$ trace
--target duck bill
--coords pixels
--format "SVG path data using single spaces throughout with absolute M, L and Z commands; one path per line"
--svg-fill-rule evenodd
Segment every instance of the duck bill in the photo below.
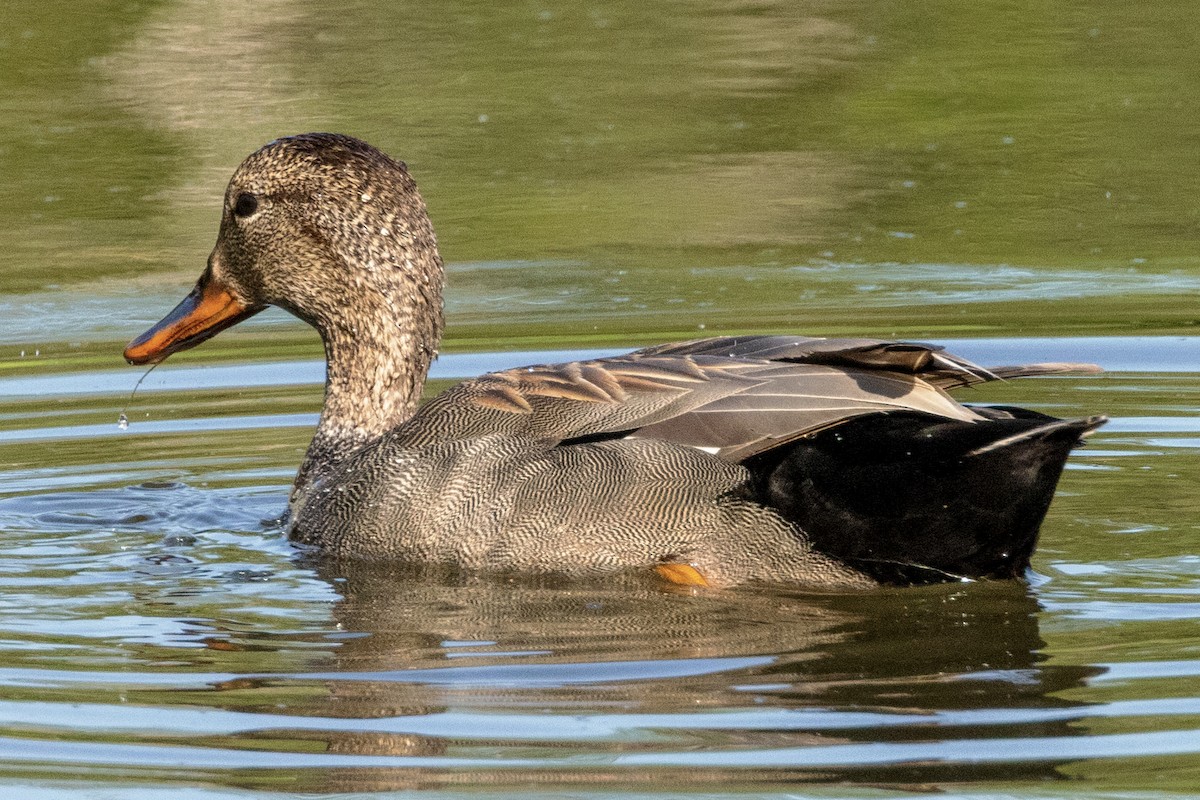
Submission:
M 129 343 L 123 354 L 128 363 L 138 365 L 160 362 L 172 354 L 198 345 L 225 329 L 263 310 L 264 306 L 248 306 L 236 298 L 217 280 L 202 278 L 190 294 L 174 309 L 156 324 Z

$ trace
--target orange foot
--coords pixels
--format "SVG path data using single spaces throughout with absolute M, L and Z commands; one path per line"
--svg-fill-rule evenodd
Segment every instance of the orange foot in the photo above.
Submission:
M 697 586 L 706 587 L 710 585 L 704 576 L 692 565 L 680 563 L 665 563 L 655 566 L 655 571 L 663 578 L 673 584 L 683 586 Z

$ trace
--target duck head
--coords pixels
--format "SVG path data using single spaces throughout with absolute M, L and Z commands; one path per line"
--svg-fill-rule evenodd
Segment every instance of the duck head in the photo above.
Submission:
M 327 362 L 325 404 L 302 474 L 314 465 L 326 465 L 356 446 L 405 421 L 414 413 L 443 329 L 443 268 L 426 207 L 404 165 L 364 142 L 339 134 L 312 133 L 275 140 L 248 157 L 236 170 L 225 192 L 218 241 L 195 288 L 174 310 L 127 346 L 123 355 L 132 364 L 158 363 L 172 354 L 194 346 L 273 304 L 312 324 L 322 336 Z
M 273 304 L 316 326 L 328 345 L 337 338 L 381 338 L 386 345 L 433 353 L 441 333 L 443 272 L 435 237 L 424 203 L 404 165 L 358 139 L 338 134 L 312 133 L 275 140 L 249 156 L 236 170 L 226 190 L 217 243 L 195 288 L 174 310 L 128 345 L 123 355 L 132 364 L 155 363 L 198 344 Z M 408 328 L 409 337 L 395 335 Z

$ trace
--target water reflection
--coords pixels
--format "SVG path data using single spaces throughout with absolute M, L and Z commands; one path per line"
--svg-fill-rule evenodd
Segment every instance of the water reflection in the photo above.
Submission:
M 335 770 L 309 790 L 345 791 L 453 783 L 455 774 L 438 769 L 437 758 L 473 759 L 472 781 L 509 785 L 528 782 L 639 785 L 681 778 L 682 753 L 724 754 L 717 766 L 687 770 L 689 782 L 870 780 L 903 787 L 934 780 L 1037 779 L 1059 777 L 1055 763 L 1038 758 L 996 766 L 959 758 L 940 764 L 893 764 L 868 757 L 844 768 L 805 769 L 805 761 L 820 763 L 826 747 L 874 742 L 907 743 L 1080 735 L 1071 718 L 1041 712 L 1079 705 L 1058 698 L 1099 670 L 1045 665 L 1037 625 L 1038 604 L 1025 584 L 1012 582 L 821 596 L 757 588 L 684 596 L 632 579 L 598 585 L 456 577 L 361 564 L 325 562 L 316 569 L 340 594 L 332 612 L 338 628 L 335 671 L 319 679 L 324 691 L 286 712 L 312 717 L 358 720 L 353 729 L 320 732 L 300 723 L 298 738 L 336 754 L 434 757 L 417 771 L 380 768 Z M 748 771 L 759 752 L 798 748 L 795 766 Z M 641 767 L 619 765 L 629 754 L 640 754 Z
M 68 8 L 13 11 L 1 52 L 0 85 L 15 99 L 0 157 L 0 205 L 11 223 L 0 234 L 0 293 L 45 290 L 31 301 L 87 305 L 93 298 L 139 305 L 148 286 L 167 295 L 168 275 L 191 276 L 211 245 L 215 206 L 229 172 L 245 153 L 272 137 L 307 129 L 346 129 L 410 160 L 430 202 L 449 263 L 463 266 L 454 292 L 485 294 L 487 264 L 516 264 L 523 272 L 499 297 L 528 292 L 537 302 L 586 295 L 569 328 L 558 320 L 555 334 L 742 326 L 750 311 L 761 328 L 796 324 L 812 277 L 818 306 L 805 321 L 826 333 L 864 304 L 904 309 L 856 317 L 856 333 L 951 325 L 953 310 L 925 313 L 926 300 L 984 307 L 989 327 L 1084 331 L 1192 325 L 1188 304 L 1149 302 L 1168 290 L 1194 291 L 1187 174 L 1197 166 L 1188 132 L 1196 103 L 1191 52 L 1173 32 L 1188 9 L 1177 0 L 1156 6 L 1155 23 L 1122 7 L 1094 3 L 1068 13 L 1034 13 L 1020 25 L 988 6 L 943 7 L 934 14 L 855 3 L 703 0 L 681 7 L 613 0 L 509 6 L 451 2 L 427 6 L 354 0 L 334 14 L 308 0 L 271 0 L 218 13 L 204 0 L 102 5 L 104 11 L 79 15 Z M 507 329 L 496 318 L 513 312 L 525 334 L 530 309 L 492 302 L 460 335 L 491 335 Z M 1084 296 L 1117 279 L 1100 312 Z M 726 281 L 691 273 L 696 266 L 732 269 Z M 21 322 L 21 345 L 46 332 Z M 1156 81 L 1145 81 L 1144 58 L 1154 58 Z M 1149 130 L 1156 147 L 1138 147 Z

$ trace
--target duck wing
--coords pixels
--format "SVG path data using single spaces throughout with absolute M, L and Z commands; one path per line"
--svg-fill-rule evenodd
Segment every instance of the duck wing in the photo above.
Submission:
M 941 346 L 926 343 L 863 339 L 832 339 L 809 337 L 751 335 L 743 336 L 705 338 L 686 342 L 666 344 L 636 351 L 643 354 L 664 355 L 705 354 L 881 370 L 916 375 L 941 389 L 952 389 L 1000 379 L 1060 374 L 1099 373 L 1102 369 L 1093 363 L 1051 362 L 985 368 L 948 352 Z
M 498 433 L 563 442 L 629 437 L 662 439 L 703 449 L 736 462 L 863 414 L 911 410 L 949 419 L 978 421 L 981 415 L 949 398 L 943 387 L 973 384 L 997 377 L 992 373 L 929 345 L 868 340 L 765 336 L 715 338 L 652 347 L 616 357 L 518 368 L 489 374 L 458 384 L 428 403 L 394 434 L 412 446 Z

